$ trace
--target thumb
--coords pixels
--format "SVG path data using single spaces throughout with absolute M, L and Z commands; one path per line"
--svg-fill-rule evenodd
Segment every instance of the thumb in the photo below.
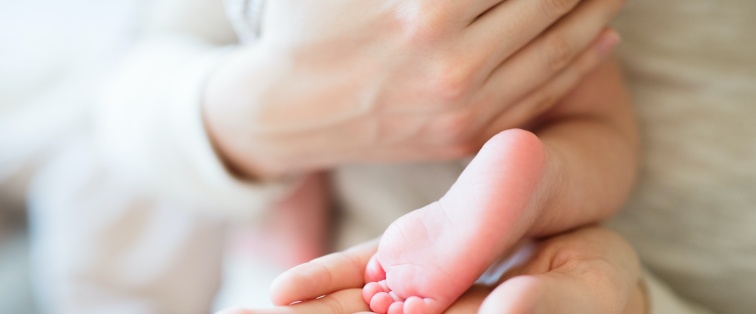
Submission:
M 586 228 L 574 232 L 552 238 L 543 242 L 532 260 L 520 270 L 521 274 L 505 281 L 496 288 L 482 304 L 480 313 L 622 313 L 631 297 L 636 290 L 640 276 L 638 261 L 632 248 L 618 236 L 606 230 L 598 228 Z
M 370 241 L 342 252 L 334 253 L 295 267 L 276 278 L 271 287 L 271 297 L 274 304 L 279 305 L 288 305 L 294 302 L 310 300 L 337 291 L 353 288 L 362 288 L 365 268 L 369 259 L 377 249 L 377 241 Z

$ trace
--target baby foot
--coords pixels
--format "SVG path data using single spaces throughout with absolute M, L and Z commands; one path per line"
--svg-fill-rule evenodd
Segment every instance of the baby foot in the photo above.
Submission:
M 380 241 L 379 249 L 368 264 L 366 271 L 366 285 L 363 290 L 363 297 L 374 312 L 396 314 L 441 313 L 466 291 L 501 253 L 520 239 L 528 230 L 534 220 L 538 187 L 545 170 L 545 151 L 542 142 L 531 133 L 520 130 L 510 130 L 501 133 L 493 138 L 485 145 L 451 188 L 439 201 L 405 215 L 390 225 Z

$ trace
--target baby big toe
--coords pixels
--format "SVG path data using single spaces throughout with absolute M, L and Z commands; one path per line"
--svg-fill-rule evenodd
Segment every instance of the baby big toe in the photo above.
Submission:
M 403 314 L 429 314 L 442 313 L 446 307 L 436 300 L 429 298 L 413 297 L 409 297 L 404 301 L 404 305 Z
M 378 261 L 376 255 L 373 255 L 369 261 L 366 268 L 365 277 L 366 282 L 377 282 L 386 279 L 386 272 Z

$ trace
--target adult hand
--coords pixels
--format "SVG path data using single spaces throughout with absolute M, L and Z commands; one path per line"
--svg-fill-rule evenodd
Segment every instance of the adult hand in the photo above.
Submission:
M 496 287 L 476 285 L 460 298 L 446 313 L 556 313 L 562 312 L 587 313 L 646 313 L 646 300 L 640 281 L 639 263 L 634 251 L 621 237 L 605 229 L 594 227 L 587 227 L 582 229 L 538 241 L 531 258 L 505 273 Z M 297 305 L 283 306 L 269 310 L 227 310 L 222 314 L 290 314 L 307 313 L 342 314 L 370 311 L 361 297 L 365 265 L 376 249 L 376 242 L 371 242 L 340 253 L 333 254 L 296 267 L 279 277 L 273 288 L 273 299 L 276 304 L 283 305 L 299 301 L 305 301 Z
M 217 148 L 232 166 L 245 174 L 266 178 L 327 168 L 350 162 L 397 162 L 454 159 L 473 153 L 492 135 L 504 129 L 520 126 L 546 110 L 601 61 L 618 41 L 617 34 L 603 29 L 621 5 L 621 0 L 479 0 L 472 1 L 382 0 L 350 1 L 344 0 L 308 1 L 267 1 L 261 42 L 238 51 L 211 76 L 205 92 L 206 123 Z

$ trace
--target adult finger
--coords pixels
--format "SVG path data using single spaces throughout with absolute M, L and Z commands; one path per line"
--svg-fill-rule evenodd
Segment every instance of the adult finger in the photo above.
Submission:
M 582 0 L 508 0 L 500 3 L 481 16 L 469 26 L 465 36 L 461 42 L 464 51 L 475 51 L 485 65 L 486 73 L 490 73 L 492 69 L 508 58 L 535 38 L 551 25 L 573 9 Z
M 507 108 L 485 108 L 486 112 L 481 119 L 489 119 L 483 122 L 487 130 L 482 134 L 485 139 L 490 138 L 501 130 L 516 127 L 524 127 L 526 123 L 532 122 L 536 118 L 549 110 L 571 91 L 588 75 L 611 57 L 611 53 L 619 42 L 620 38 L 616 31 L 608 29 L 603 31 L 590 47 L 581 53 L 574 62 L 556 76 L 512 106 Z
M 294 305 L 277 307 L 272 309 L 261 310 L 230 309 L 219 312 L 216 314 L 310 314 L 314 313 L 323 314 L 349 314 L 370 311 L 369 306 L 362 300 L 361 293 L 361 289 L 347 289 L 330 294 L 318 299 L 300 303 Z
M 423 139 L 427 147 L 426 152 L 434 152 L 436 156 L 440 156 L 452 158 L 464 156 L 476 151 L 486 141 L 502 130 L 514 128 L 527 128 L 533 120 L 549 110 L 564 96 L 575 88 L 588 74 L 596 69 L 611 56 L 611 52 L 619 41 L 619 36 L 614 30 L 604 30 L 586 51 L 582 52 L 574 62 L 556 76 L 520 100 L 510 102 L 511 106 L 500 106 L 498 102 L 494 103 L 482 100 L 475 102 L 472 107 L 462 108 L 446 114 L 448 119 L 443 116 L 439 116 L 435 123 L 426 125 L 418 136 Z M 481 132 L 476 133 L 464 132 L 471 125 L 476 125 Z M 402 152 L 408 148 L 397 147 L 394 151 Z M 449 145 L 459 143 L 459 147 Z
M 637 289 L 640 276 L 639 261 L 632 248 L 619 236 L 605 229 L 590 227 L 549 239 L 541 244 L 532 260 L 497 287 L 482 304 L 480 313 L 547 313 L 562 312 L 566 310 L 577 313 L 622 313 L 628 301 Z
M 433 11 L 444 12 L 446 14 L 454 16 L 454 20 L 459 21 L 464 27 L 468 26 L 490 11 L 493 8 L 508 0 L 479 0 L 465 1 L 451 0 L 446 3 L 439 3 L 439 1 L 424 1 L 403 1 L 399 2 L 403 10 L 411 10 L 415 12 L 419 15 L 423 15 Z
M 572 13 L 561 20 L 532 43 L 501 64 L 492 74 L 483 87 L 482 94 L 498 99 L 503 103 L 510 103 L 517 100 L 554 77 L 569 65 L 601 32 L 615 13 L 619 10 L 621 1 L 617 0 L 585 0 Z
M 274 304 L 279 305 L 287 305 L 298 301 L 311 300 L 336 291 L 353 288 L 361 288 L 364 284 L 364 274 L 368 261 L 377 249 L 377 240 L 359 245 L 342 252 L 334 253 L 295 267 L 276 278 L 271 287 L 271 297 Z

